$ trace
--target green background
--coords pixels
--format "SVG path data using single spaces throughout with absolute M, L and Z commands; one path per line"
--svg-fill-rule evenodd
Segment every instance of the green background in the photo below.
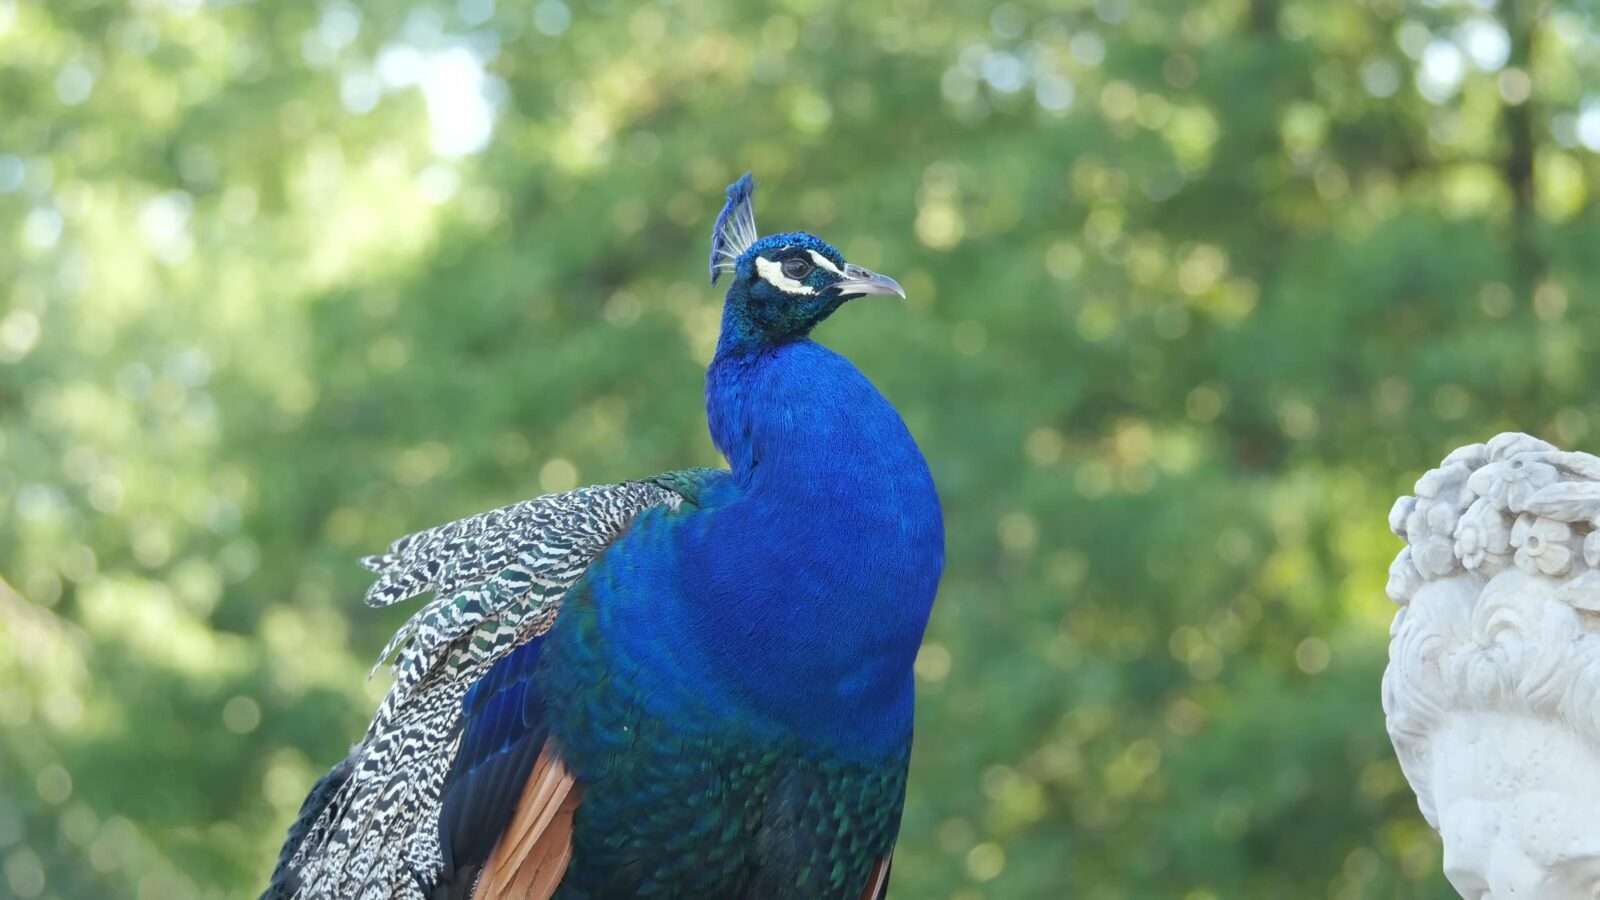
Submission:
M 0 896 L 151 899 L 254 896 L 305 789 L 359 735 L 385 683 L 366 668 L 409 609 L 366 610 L 356 558 L 411 530 L 550 490 L 718 461 L 704 430 L 700 374 L 715 341 L 720 295 L 705 284 L 706 237 L 728 181 L 753 169 L 763 230 L 806 228 L 906 284 L 910 301 L 853 303 L 818 332 L 881 385 L 923 444 L 946 503 L 950 562 L 919 670 L 918 744 L 892 895 L 897 898 L 1448 898 L 1437 841 L 1420 818 L 1384 734 L 1377 693 L 1392 608 L 1384 598 L 1390 500 L 1450 448 L 1514 427 L 1575 447 L 1600 445 L 1585 358 L 1595 350 L 1600 126 L 1600 20 L 1584 2 L 1222 0 L 976 3 L 928 0 L 335 2 L 0 0 Z

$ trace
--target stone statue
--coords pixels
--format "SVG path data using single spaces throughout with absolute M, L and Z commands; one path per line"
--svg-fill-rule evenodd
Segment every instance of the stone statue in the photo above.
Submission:
M 1400 607 L 1391 629 L 1390 658 L 1381 689 L 1388 731 L 1425 820 L 1443 837 L 1445 875 L 1465 900 L 1593 900 L 1600 897 L 1600 530 L 1600 457 L 1558 449 L 1529 435 L 1510 433 L 1454 451 L 1416 483 L 1414 496 L 1400 497 L 1390 515 L 1390 527 L 1407 542 L 1390 569 L 1387 593 Z

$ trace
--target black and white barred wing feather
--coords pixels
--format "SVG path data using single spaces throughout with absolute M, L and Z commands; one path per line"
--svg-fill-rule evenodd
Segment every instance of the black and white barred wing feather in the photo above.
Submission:
M 550 628 L 565 592 L 642 510 L 662 504 L 675 508 L 684 500 L 680 486 L 694 481 L 692 473 L 674 473 L 655 480 L 599 486 L 543 496 L 400 538 L 384 554 L 362 560 L 377 576 L 365 599 L 380 608 L 430 592 L 435 596 L 405 623 L 381 654 L 378 665 L 394 657 L 395 680 L 361 743 L 313 789 L 289 835 L 264 900 L 420 900 L 443 867 L 439 826 L 442 788 L 460 743 L 462 700 L 469 688 L 505 654 Z

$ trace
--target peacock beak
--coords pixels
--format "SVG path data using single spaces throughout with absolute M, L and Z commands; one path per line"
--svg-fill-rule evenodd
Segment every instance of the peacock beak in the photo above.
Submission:
M 906 296 L 905 291 L 895 279 L 852 264 L 846 264 L 843 269 L 844 277 L 832 286 L 842 295 L 851 296 L 874 295 L 897 295 L 904 300 Z

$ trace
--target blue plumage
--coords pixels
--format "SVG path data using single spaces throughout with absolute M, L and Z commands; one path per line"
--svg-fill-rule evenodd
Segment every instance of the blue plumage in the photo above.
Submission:
M 707 406 L 714 440 L 733 465 L 732 479 L 742 488 L 736 502 L 681 526 L 677 541 L 683 583 L 696 586 L 686 613 L 652 605 L 645 613 L 661 620 L 652 625 L 703 651 L 709 672 L 695 684 L 731 684 L 740 700 L 792 732 L 825 739 L 844 753 L 882 753 L 910 735 L 911 669 L 942 569 L 942 530 L 938 499 L 929 473 L 904 423 L 869 381 L 842 357 L 810 341 L 795 341 L 750 355 L 732 354 L 714 360 L 707 379 Z M 785 668 L 767 665 L 772 658 L 795 662 Z
M 730 465 L 537 500 L 401 540 L 373 565 L 385 574 L 374 590 L 386 602 L 440 584 L 462 593 L 436 601 L 408 626 L 410 668 L 349 763 L 328 776 L 290 840 L 270 897 L 333 898 L 361 885 L 362 897 L 497 900 L 501 898 L 882 898 L 903 801 L 914 705 L 913 666 L 943 566 L 943 517 L 928 466 L 894 407 L 848 360 L 808 339 L 813 327 L 853 297 L 903 293 L 893 280 L 850 264 L 832 245 L 802 231 L 756 236 L 752 178 L 732 184 L 712 234 L 712 277 L 730 273 L 718 348 L 705 378 L 710 435 Z M 424 766 L 410 792 L 393 792 L 409 751 L 419 760 L 449 760 L 435 787 Z M 391 892 L 369 893 L 374 881 L 402 871 Z M 392 796 L 421 799 L 394 815 Z M 364 836 L 357 850 L 339 844 L 348 833 Z

